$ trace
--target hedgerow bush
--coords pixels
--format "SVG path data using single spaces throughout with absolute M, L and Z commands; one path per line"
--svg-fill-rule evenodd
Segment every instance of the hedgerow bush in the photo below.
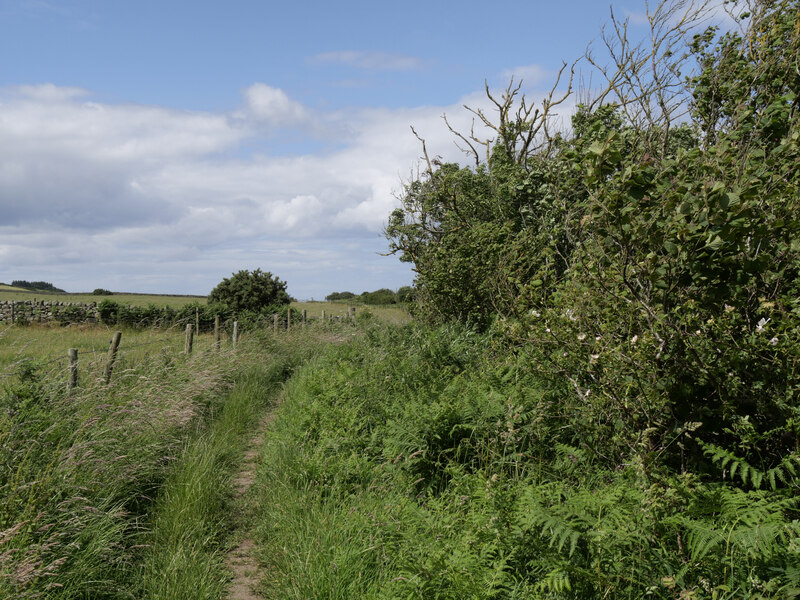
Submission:
M 796 0 L 749 3 L 752 12 L 740 14 L 741 30 L 719 35 L 714 27 L 703 30 L 677 24 L 687 3 L 661 2 L 651 11 L 654 47 L 632 47 L 624 36 L 618 40 L 617 64 L 602 73 L 610 81 L 608 90 L 577 108 L 569 134 L 547 136 L 547 118 L 555 100 L 552 94 L 538 113 L 511 85 L 501 98 L 489 93 L 499 112 L 498 123 L 479 113 L 498 136 L 486 142 L 486 156 L 475 151 L 475 167 L 428 161 L 428 170 L 406 186 L 402 207 L 393 212 L 386 231 L 392 250 L 415 266 L 418 316 L 430 323 L 458 322 L 504 338 L 497 347 L 528 356 L 541 386 L 573 414 L 574 437 L 593 450 L 603 470 L 639 461 L 645 469 L 666 465 L 676 474 L 691 472 L 718 478 L 720 469 L 709 458 L 729 453 L 734 464 L 749 464 L 760 474 L 779 469 L 800 452 L 800 235 L 798 71 L 785 68 L 800 61 Z
M 360 338 L 301 369 L 287 388 L 276 424 L 267 439 L 255 496 L 261 516 L 261 554 L 272 575 L 264 592 L 290 598 L 368 597 L 381 598 L 655 598 L 790 597 L 800 591 L 800 526 L 797 521 L 800 464 L 795 460 L 784 463 L 780 477 L 758 479 L 758 468 L 737 463 L 748 475 L 734 478 L 676 469 L 638 455 L 616 465 L 588 436 L 593 425 L 536 373 L 530 356 L 499 353 L 496 339 L 454 326 L 432 329 L 420 327 L 384 328 L 374 325 Z M 735 459 L 709 446 L 710 461 L 736 474 Z M 675 431 L 673 444 L 681 444 L 685 432 Z
M 182 326 L 188 323 L 194 325 L 197 320 L 201 332 L 213 331 L 217 316 L 227 332 L 231 334 L 233 321 L 238 321 L 241 328 L 252 330 L 273 326 L 273 317 L 276 313 L 279 318 L 279 325 L 285 329 L 287 321 L 287 315 L 291 314 L 292 322 L 299 323 L 301 316 L 300 312 L 286 304 L 272 305 L 267 306 L 258 311 L 250 310 L 233 311 L 228 305 L 216 303 L 212 304 L 190 303 L 177 308 L 166 306 L 160 307 L 153 304 L 143 307 L 123 304 L 110 300 L 104 300 L 98 304 L 98 314 L 101 322 L 106 325 L 138 328 Z
M 269 272 L 262 272 L 259 268 L 253 271 L 241 270 L 235 273 L 229 278 L 225 278 L 209 293 L 208 300 L 209 304 L 223 304 L 231 311 L 236 312 L 248 311 L 261 312 L 265 307 L 287 305 L 292 301 L 286 290 L 287 284 Z

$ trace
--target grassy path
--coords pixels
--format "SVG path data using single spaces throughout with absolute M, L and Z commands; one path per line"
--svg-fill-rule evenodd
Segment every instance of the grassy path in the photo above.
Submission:
M 237 517 L 237 532 L 233 537 L 238 540 L 236 547 L 227 555 L 226 564 L 233 576 L 228 593 L 229 600 L 259 600 L 264 597 L 256 592 L 260 579 L 260 571 L 258 562 L 255 556 L 255 545 L 250 534 L 252 523 L 252 509 L 248 508 L 248 493 L 255 480 L 257 460 L 263 445 L 263 438 L 265 431 L 274 418 L 274 406 L 261 421 L 244 454 L 241 469 L 233 480 L 235 499 L 235 513 Z
M 251 593 L 256 583 L 255 564 L 250 557 L 251 544 L 245 532 L 249 529 L 247 491 L 255 476 L 255 462 L 263 432 L 268 426 L 284 382 L 296 366 L 306 361 L 321 344 L 311 336 L 284 337 L 276 346 L 263 347 L 259 358 L 241 369 L 231 390 L 216 403 L 216 413 L 186 443 L 159 492 L 149 530 L 142 542 L 144 548 L 138 579 L 137 596 L 151 600 L 206 600 L 259 598 Z
M 235 523 L 235 484 L 232 476 L 243 454 L 251 433 L 276 395 L 282 369 L 258 367 L 247 372 L 223 400 L 218 414 L 208 429 L 187 443 L 174 469 L 162 489 L 156 505 L 151 531 L 147 537 L 141 576 L 141 596 L 154 600 L 200 599 L 215 600 L 226 596 L 229 577 L 226 547 Z

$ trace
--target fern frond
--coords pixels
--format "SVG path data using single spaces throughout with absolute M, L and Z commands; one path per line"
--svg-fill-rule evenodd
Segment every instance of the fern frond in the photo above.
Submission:
M 761 560 L 772 557 L 782 548 L 785 547 L 786 535 L 784 528 L 779 524 L 769 523 L 771 524 L 761 524 L 751 527 L 737 527 L 732 530 L 729 537 L 731 545 L 735 547 L 738 551 L 752 558 Z
M 537 519 L 541 528 L 541 533 L 543 537 L 549 538 L 549 544 L 551 547 L 555 546 L 559 552 L 563 549 L 565 545 L 569 542 L 569 556 L 573 555 L 580 537 L 580 532 L 574 529 L 565 521 L 553 515 L 540 514 Z
M 737 471 L 743 484 L 747 485 L 749 480 L 751 486 L 757 489 L 761 487 L 765 474 L 761 471 L 753 467 L 743 459 L 726 449 L 711 443 L 700 440 L 696 440 L 699 446 L 703 449 L 703 453 L 722 469 L 729 467 L 729 471 L 731 479 L 735 478 Z
M 773 490 L 777 488 L 776 478 L 781 481 L 784 485 L 789 485 L 797 479 L 798 473 L 798 465 L 800 465 L 800 457 L 793 452 L 785 457 L 778 465 L 772 468 L 767 471 L 767 477 Z
M 573 591 L 568 571 L 563 566 L 559 566 L 552 570 L 536 584 L 537 591 L 544 592 L 561 593 Z
M 688 547 L 693 560 L 697 561 L 701 559 L 719 545 L 724 543 L 726 538 L 723 532 L 713 525 L 710 525 L 702 521 L 697 521 L 679 516 L 678 520 L 687 532 Z
M 671 520 L 686 531 L 689 550 L 694 561 L 714 552 L 724 552 L 726 557 L 737 556 L 749 558 L 756 562 L 763 562 L 781 553 L 800 533 L 800 523 L 790 520 L 791 511 L 795 510 L 800 503 L 797 497 L 765 490 L 750 491 L 719 485 L 710 490 L 703 498 L 696 499 L 688 513 Z
M 723 469 L 729 466 L 731 479 L 735 478 L 737 471 L 743 484 L 747 485 L 748 479 L 752 488 L 759 489 L 766 479 L 772 490 L 778 489 L 778 482 L 787 485 L 796 482 L 800 468 L 800 457 L 796 453 L 792 453 L 783 458 L 779 464 L 765 472 L 754 467 L 730 451 L 711 443 L 700 440 L 695 440 L 703 450 L 704 454 L 710 457 L 713 462 Z

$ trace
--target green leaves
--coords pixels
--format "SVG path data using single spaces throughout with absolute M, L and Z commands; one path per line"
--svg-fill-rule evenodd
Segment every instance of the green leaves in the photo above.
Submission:
M 284 305 L 290 303 L 290 299 L 286 291 L 286 283 L 270 273 L 257 269 L 252 272 L 245 270 L 241 270 L 219 283 L 211 292 L 208 297 L 209 303 L 222 303 L 234 312 L 247 311 L 247 310 L 257 312 L 271 305 Z

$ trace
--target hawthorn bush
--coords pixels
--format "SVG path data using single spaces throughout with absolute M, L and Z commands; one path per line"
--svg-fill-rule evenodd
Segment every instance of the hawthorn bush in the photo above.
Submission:
M 487 157 L 472 167 L 432 162 L 421 178 L 407 185 L 402 206 L 392 214 L 386 232 L 392 251 L 415 266 L 417 314 L 431 322 L 456 321 L 503 335 L 504 342 L 530 358 L 530 366 L 578 417 L 571 425 L 575 441 L 591 447 L 610 469 L 634 459 L 683 471 L 717 472 L 712 459 L 729 451 L 742 463 L 767 474 L 800 449 L 800 229 L 799 70 L 785 67 L 800 62 L 797 0 L 753 2 L 754 12 L 742 15 L 743 30 L 719 36 L 713 27 L 690 37 L 691 27 L 677 25 L 670 10 L 688 3 L 660 3 L 654 15 L 655 44 L 651 56 L 655 71 L 642 72 L 641 51 L 618 39 L 617 74 L 606 70 L 610 89 L 576 111 L 570 136 L 542 137 L 542 119 L 548 119 L 548 105 L 537 118 L 511 85 L 496 102 L 499 124 L 477 111 L 498 135 L 486 144 Z M 535 133 L 543 141 L 536 146 L 528 142 Z M 691 76 L 675 75 L 688 68 Z
M 252 272 L 245 270 L 241 270 L 219 283 L 211 292 L 208 297 L 208 303 L 220 303 L 225 305 L 234 312 L 247 311 L 260 312 L 268 307 L 286 305 L 290 303 L 290 298 L 286 290 L 286 283 L 270 273 L 257 269 Z

